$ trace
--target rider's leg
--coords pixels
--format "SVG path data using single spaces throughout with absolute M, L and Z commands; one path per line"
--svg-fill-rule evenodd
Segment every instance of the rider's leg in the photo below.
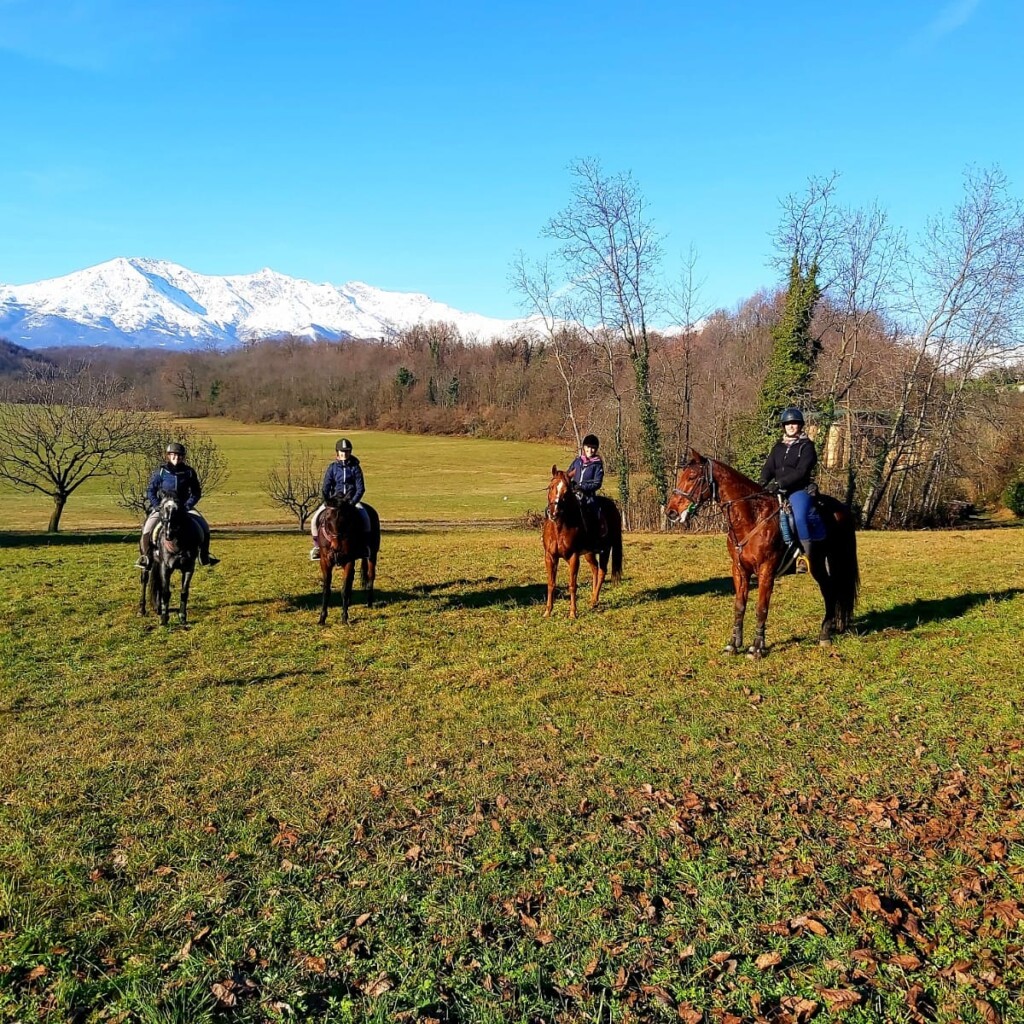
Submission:
M 809 572 L 812 541 L 810 528 L 808 522 L 808 515 L 811 505 L 811 499 L 805 490 L 795 491 L 789 495 L 790 504 L 793 510 L 800 544 L 804 553 L 797 557 L 796 570 L 799 574 Z
M 201 539 L 199 559 L 200 564 L 204 566 L 214 566 L 219 564 L 219 559 L 210 555 L 209 549 L 210 545 L 210 529 L 208 524 L 202 515 L 193 509 L 189 512 L 196 520 L 201 529 Z
M 320 516 L 326 508 L 326 504 L 321 504 L 315 511 L 312 516 L 310 522 L 310 530 L 313 541 L 313 545 L 309 557 L 311 561 L 319 561 L 318 524 Z
M 134 567 L 144 570 L 151 568 L 151 552 L 153 531 L 159 519 L 159 513 L 156 509 L 148 514 L 143 527 L 139 542 L 140 554 Z

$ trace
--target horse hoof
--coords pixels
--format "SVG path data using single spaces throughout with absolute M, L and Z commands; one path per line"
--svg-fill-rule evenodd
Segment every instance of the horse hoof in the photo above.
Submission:
M 737 650 L 736 646 L 730 643 L 723 648 L 723 653 L 730 654 L 736 654 Z

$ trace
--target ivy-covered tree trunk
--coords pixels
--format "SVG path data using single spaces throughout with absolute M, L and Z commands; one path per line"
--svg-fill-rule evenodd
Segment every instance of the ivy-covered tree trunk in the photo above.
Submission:
M 787 405 L 796 405 L 806 409 L 810 404 L 810 385 L 815 363 L 821 347 L 819 341 L 811 333 L 812 317 L 821 292 L 817 282 L 818 264 L 812 263 L 806 271 L 802 270 L 795 254 L 790 267 L 789 284 L 781 317 L 771 331 L 773 346 L 767 372 L 759 392 L 756 412 L 744 426 L 737 444 L 736 461 L 739 469 L 750 475 L 757 476 L 778 434 L 778 416 Z

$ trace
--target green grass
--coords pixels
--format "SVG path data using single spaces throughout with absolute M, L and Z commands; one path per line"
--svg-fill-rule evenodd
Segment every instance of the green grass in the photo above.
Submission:
M 5 755 L 0 764 L 0 1020 L 163 1021 L 571 1021 L 725 1019 L 832 1019 L 843 999 L 857 999 L 844 1021 L 1024 1019 L 1024 870 L 1021 731 L 1024 532 L 1009 529 L 961 533 L 862 535 L 863 598 L 853 634 L 824 650 L 814 643 L 821 603 L 807 578 L 780 580 L 769 628 L 770 657 L 760 664 L 720 653 L 731 624 L 731 586 L 722 537 L 627 537 L 625 581 L 606 590 L 601 609 L 569 621 L 564 594 L 544 621 L 541 542 L 535 533 L 487 530 L 385 533 L 376 609 L 365 608 L 358 590 L 350 627 L 317 628 L 317 574 L 293 536 L 234 533 L 217 538 L 223 565 L 195 580 L 189 630 L 137 618 L 132 545 L 90 535 L 42 545 L 29 536 L 4 535 L 0 562 L 0 707 Z
M 551 464 L 567 465 L 572 453 L 555 445 L 407 435 L 365 431 L 348 431 L 367 478 L 366 500 L 377 508 L 384 522 L 405 520 L 490 521 L 519 518 L 526 512 L 543 508 Z M 264 481 L 269 468 L 281 460 L 285 444 L 302 444 L 318 453 L 320 474 L 332 459 L 339 432 L 294 427 L 256 426 L 220 419 L 204 419 L 188 423 L 213 437 L 223 452 L 230 474 L 222 488 L 203 499 L 201 508 L 213 527 L 249 524 L 287 524 L 295 521 L 266 498 Z M 117 506 L 108 479 L 93 479 L 82 486 L 70 499 L 61 522 L 61 530 L 75 531 L 135 527 L 129 515 Z M 6 529 L 44 530 L 52 507 L 52 500 L 36 492 L 18 491 L 0 481 L 0 512 Z

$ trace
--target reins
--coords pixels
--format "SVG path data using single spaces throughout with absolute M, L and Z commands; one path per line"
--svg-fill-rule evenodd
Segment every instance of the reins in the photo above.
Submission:
M 672 493 L 688 500 L 694 515 L 707 501 L 712 501 L 719 505 L 725 515 L 728 529 L 726 533 L 738 552 L 742 551 L 758 530 L 780 515 L 781 509 L 776 500 L 774 509 L 766 518 L 759 518 L 743 539 L 739 539 L 732 521 L 732 506 L 740 503 L 772 496 L 769 492 L 762 490 L 733 499 L 722 501 L 718 484 L 714 475 L 712 459 L 706 458 L 702 460 L 704 469 L 699 494 L 674 487 Z

